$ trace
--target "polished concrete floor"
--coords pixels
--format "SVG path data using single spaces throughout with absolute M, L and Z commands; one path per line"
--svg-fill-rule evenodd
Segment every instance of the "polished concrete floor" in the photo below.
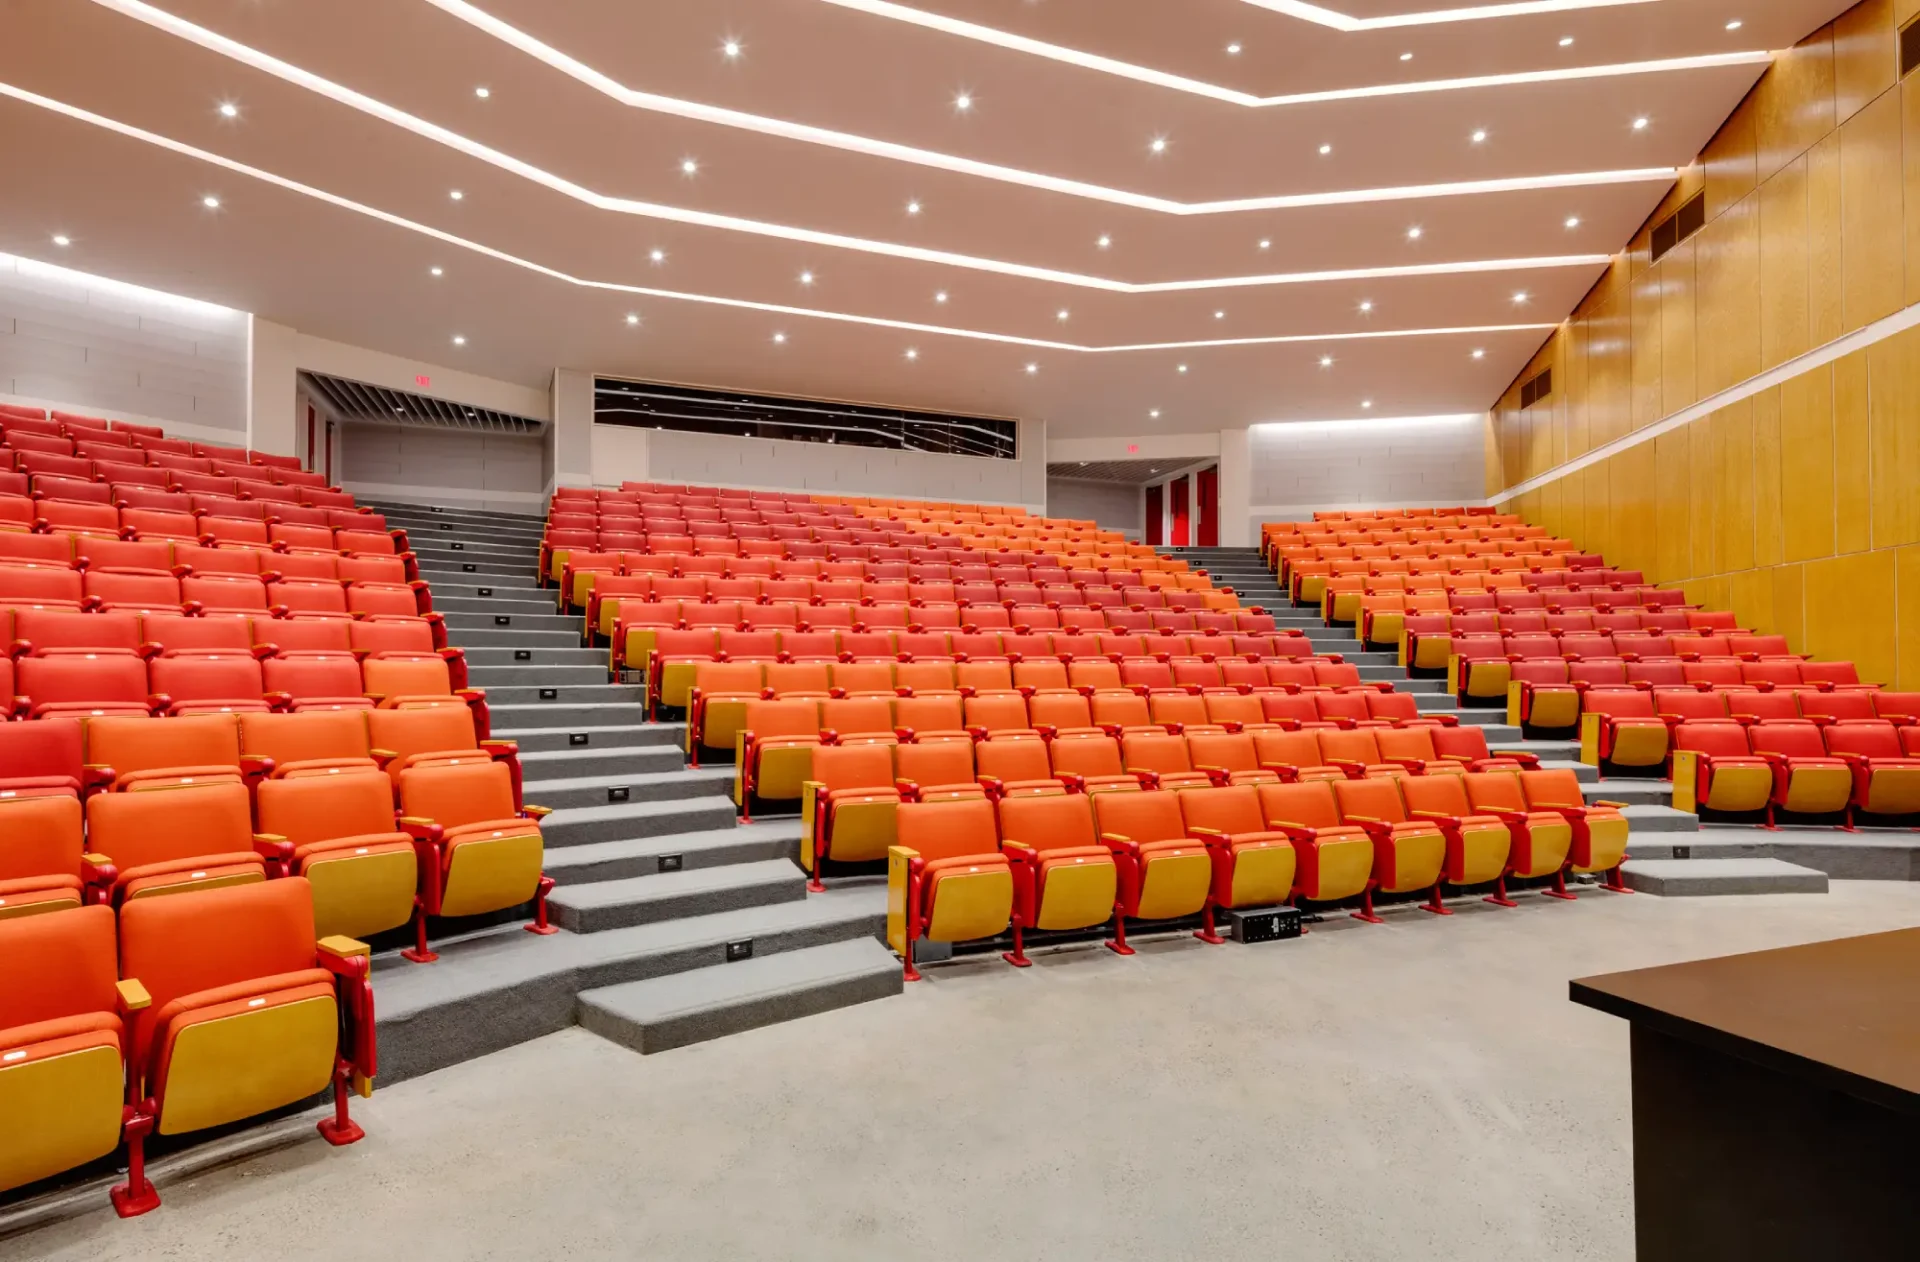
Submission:
M 1471 904 L 1449 920 L 1397 909 L 1382 928 L 1331 920 L 1298 942 L 1214 948 L 1186 939 L 1146 943 L 1131 961 L 1095 948 L 1055 952 L 1022 974 L 985 959 L 937 968 L 903 996 L 642 1059 L 577 1029 L 401 1085 L 360 1106 L 369 1137 L 338 1152 L 314 1138 L 166 1185 L 162 1210 L 126 1223 L 104 1210 L 0 1242 L 0 1258 L 241 1260 L 621 1258 L 648 1259 L 1160 1259 L 1631 1259 L 1632 1198 L 1626 1025 L 1567 1002 L 1569 977 L 1920 924 L 1920 883 L 1835 883 L 1832 894 L 1679 900 L 1589 892 L 1571 906 L 1530 898 L 1515 912 Z

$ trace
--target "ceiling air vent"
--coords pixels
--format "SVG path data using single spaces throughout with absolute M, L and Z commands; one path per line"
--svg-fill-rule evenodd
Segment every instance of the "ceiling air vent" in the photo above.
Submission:
M 1522 384 L 1521 391 L 1521 407 L 1525 409 L 1550 396 L 1552 389 L 1551 370 L 1547 369 Z
M 1920 21 L 1913 21 L 1901 29 L 1899 36 L 1900 75 L 1903 77 L 1920 65 Z
M 1655 261 L 1703 227 L 1705 219 L 1704 191 L 1697 194 L 1670 216 L 1655 225 L 1651 240 L 1651 260 Z
M 540 420 L 405 391 L 396 390 L 305 370 L 300 375 L 304 384 L 332 415 L 332 419 L 367 424 L 511 434 L 540 434 L 546 425 Z

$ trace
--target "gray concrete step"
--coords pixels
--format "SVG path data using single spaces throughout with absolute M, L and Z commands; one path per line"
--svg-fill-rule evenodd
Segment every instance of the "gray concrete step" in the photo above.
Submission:
M 469 676 L 472 686 L 485 688 L 606 686 L 610 683 L 603 652 L 599 663 L 547 664 L 535 662 L 495 664 L 470 664 Z
M 524 797 L 556 811 L 616 805 L 623 803 L 665 802 L 725 795 L 733 784 L 734 770 L 731 766 L 691 769 L 677 762 L 671 769 L 659 771 L 624 771 L 609 775 L 591 775 L 568 779 L 525 780 Z M 665 751 L 671 760 L 677 752 L 668 747 Z
M 806 875 L 791 861 L 783 859 L 696 869 L 558 887 L 548 900 L 553 921 L 573 933 L 592 933 L 690 916 L 706 915 L 743 908 L 805 899 Z
M 737 806 L 725 796 L 706 796 L 682 799 L 559 809 L 545 819 L 541 832 L 549 850 L 571 845 L 717 830 L 732 827 L 738 820 Z M 538 798 L 529 792 L 526 799 L 540 805 Z
M 1630 805 L 1671 806 L 1671 783 L 1665 781 L 1616 778 L 1599 779 L 1596 774 L 1595 780 L 1583 786 L 1589 800 L 1606 800 L 1623 802 Z
M 635 723 L 571 728 L 544 726 L 506 727 L 500 719 L 501 710 L 495 708 L 494 736 L 518 741 L 525 762 L 526 751 L 547 751 L 665 745 L 680 748 L 684 746 L 685 728 L 681 723 Z M 551 713 L 550 708 L 540 707 L 537 717 L 541 719 L 560 717 Z M 518 715 L 531 708 L 513 708 L 513 713 Z M 621 706 L 620 710 L 630 714 L 633 708 Z
M 574 644 L 579 644 L 583 626 L 581 617 L 576 614 L 558 615 L 550 605 L 538 612 L 497 611 L 490 608 L 471 610 L 455 608 L 444 613 L 451 643 L 462 644 L 467 633 L 476 631 L 513 629 L 518 632 L 556 632 L 571 635 Z
M 627 879 L 666 872 L 777 860 L 794 861 L 799 853 L 800 825 L 795 819 L 740 825 L 734 828 L 578 845 L 547 852 L 545 870 L 560 885 Z
M 1622 866 L 1622 881 L 1634 890 L 1663 897 L 1679 897 L 1795 893 L 1827 893 L 1829 877 L 1822 872 L 1773 858 L 1707 858 L 1703 859 L 1630 860 Z
M 1698 816 L 1688 812 L 1674 810 L 1668 805 L 1630 804 L 1620 812 L 1628 821 L 1630 834 L 1639 835 L 1650 833 L 1694 833 L 1700 828 Z
M 551 786 L 553 782 L 594 779 L 616 780 L 622 783 L 632 782 L 634 777 L 678 772 L 685 767 L 684 753 L 674 745 L 656 744 L 631 746 L 608 745 L 527 751 L 523 748 L 520 758 L 525 778 Z M 554 800 L 556 795 L 551 787 L 542 788 L 541 804 L 558 808 L 570 804 Z
M 596 666 L 605 678 L 609 653 L 603 648 L 584 648 L 569 646 L 530 646 L 520 647 L 501 645 L 488 647 L 468 646 L 464 654 L 470 667 L 504 667 L 524 663 L 536 668 L 559 666 Z M 519 658 L 515 654 L 527 654 Z
M 558 730 L 574 732 L 627 727 L 644 723 L 644 713 L 640 707 L 626 699 L 570 705 L 561 710 L 552 703 L 504 704 L 490 700 L 490 708 L 495 728 L 503 730 Z M 577 727 L 561 725 L 578 723 Z
M 700 970 L 582 992 L 579 998 L 579 1024 L 603 1037 L 646 1055 L 770 1024 L 899 994 L 903 987 L 901 964 L 886 947 L 871 939 L 860 939 L 719 965 Z
M 580 621 L 573 620 L 549 630 L 530 630 L 520 627 L 498 628 L 488 625 L 474 627 L 457 624 L 449 619 L 449 641 L 467 649 L 496 648 L 545 648 L 572 649 L 581 647 Z M 598 649 L 600 660 L 607 659 L 606 649 Z M 470 615 L 468 620 L 486 622 L 479 615 Z
M 489 617 L 504 615 L 517 619 L 523 617 L 555 616 L 559 612 L 551 597 L 528 591 L 522 599 L 499 594 L 483 597 L 469 593 L 466 587 L 448 589 L 444 594 L 437 587 L 434 594 L 434 608 L 449 616 L 449 625 L 454 614 L 485 615 Z M 566 615 L 567 621 L 577 630 L 583 620 L 578 615 Z
M 585 705 L 613 705 L 625 702 L 634 708 L 634 718 L 639 718 L 639 704 L 644 690 L 639 685 L 614 685 L 603 682 L 596 684 L 562 685 L 558 686 L 532 685 L 524 686 L 510 685 L 487 688 L 490 703 L 498 705 L 535 705 L 544 703 L 550 706 Z

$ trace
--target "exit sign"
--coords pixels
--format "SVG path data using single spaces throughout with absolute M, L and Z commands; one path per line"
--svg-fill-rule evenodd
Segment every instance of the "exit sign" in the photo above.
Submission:
M 431 378 L 427 375 L 416 375 L 415 379 L 416 385 L 422 388 L 430 388 L 431 384 Z

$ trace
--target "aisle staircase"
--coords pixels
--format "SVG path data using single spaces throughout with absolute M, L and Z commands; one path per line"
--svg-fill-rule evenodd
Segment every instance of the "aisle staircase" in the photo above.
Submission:
M 553 592 L 536 583 L 541 518 L 381 503 L 389 524 L 405 528 L 453 644 L 466 649 L 472 686 L 486 689 L 495 737 L 519 742 L 527 802 L 554 808 L 544 825 L 547 873 L 558 883 L 549 904 L 560 933 L 544 938 L 522 932 L 522 919 L 473 927 L 442 925 L 438 963 L 417 966 L 383 951 L 375 961 L 383 1083 L 396 1081 L 578 1024 L 646 1053 L 900 991 L 900 965 L 877 938 L 884 926 L 884 888 L 859 882 L 810 897 L 797 864 L 799 824 L 791 818 L 742 826 L 728 797 L 732 768 L 687 769 L 682 724 L 645 722 L 639 686 L 609 683 L 606 650 L 581 647 L 581 618 L 556 612 Z
M 1363 680 L 1390 680 L 1397 690 L 1412 692 L 1422 713 L 1455 713 L 1461 722 L 1481 725 L 1489 747 L 1527 750 L 1539 756 L 1543 767 L 1568 767 L 1579 775 L 1587 799 L 1623 802 L 1631 830 L 1630 861 L 1622 868 L 1625 881 L 1636 890 L 1668 896 L 1776 892 L 1826 892 L 1828 874 L 1849 875 L 1863 861 L 1880 870 L 1899 863 L 1831 830 L 1798 830 L 1754 836 L 1752 828 L 1702 828 L 1697 815 L 1672 809 L 1670 781 L 1614 777 L 1602 780 L 1596 768 L 1579 762 L 1577 741 L 1524 739 L 1519 729 L 1506 723 L 1505 709 L 1463 707 L 1447 692 L 1444 679 L 1410 679 L 1392 651 L 1362 651 L 1351 627 L 1327 627 L 1316 608 L 1295 608 L 1255 548 L 1162 548 L 1208 574 L 1217 586 L 1233 588 L 1243 604 L 1266 607 L 1281 628 L 1296 627 L 1304 631 L 1318 653 L 1338 653 L 1357 666 Z M 1803 865 L 1813 853 L 1824 857 L 1824 870 Z

